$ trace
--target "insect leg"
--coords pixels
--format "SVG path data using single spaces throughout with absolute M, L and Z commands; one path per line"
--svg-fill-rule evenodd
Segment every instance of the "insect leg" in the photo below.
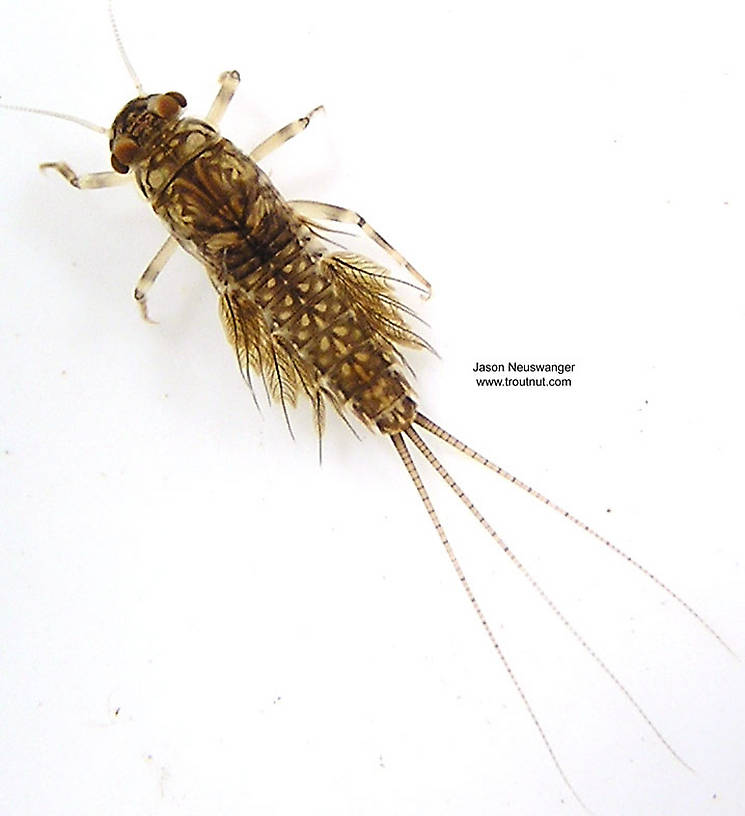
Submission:
M 294 211 L 302 218 L 324 220 L 355 225 L 365 235 L 388 253 L 398 264 L 406 269 L 416 281 L 424 287 L 423 298 L 428 298 L 431 294 L 431 284 L 389 243 L 358 213 L 338 206 L 314 201 L 300 200 L 295 200 L 289 202 Z
M 113 171 L 108 171 L 92 173 L 81 175 L 76 174 L 68 164 L 60 161 L 44 163 L 39 166 L 41 170 L 53 169 L 60 173 L 71 185 L 79 189 L 97 189 L 122 185 L 131 182 L 131 178 L 127 175 L 123 175 Z
M 319 105 L 304 116 L 288 124 L 270 136 L 253 149 L 249 156 L 254 162 L 258 162 L 292 138 L 306 129 L 311 119 L 315 114 L 324 110 L 323 105 Z
M 240 76 L 237 70 L 223 72 L 218 79 L 221 87 L 204 120 L 215 127 L 222 118 L 240 82 Z
M 40 164 L 40 170 L 53 169 L 60 173 L 71 185 L 79 189 L 97 189 L 122 185 L 131 182 L 131 176 L 111 171 L 77 175 L 66 162 L 52 162 Z M 134 296 L 140 308 L 143 318 L 148 322 L 153 322 L 149 317 L 147 312 L 146 295 L 160 272 L 172 255 L 178 245 L 174 238 L 169 237 L 161 247 L 143 273 L 138 281 L 134 292 Z
M 153 323 L 153 321 L 149 318 L 147 308 L 146 296 L 156 279 L 158 275 L 175 251 L 178 245 L 176 241 L 173 237 L 169 237 L 160 248 L 138 280 L 134 292 L 134 297 L 140 308 L 143 319 L 147 322 Z

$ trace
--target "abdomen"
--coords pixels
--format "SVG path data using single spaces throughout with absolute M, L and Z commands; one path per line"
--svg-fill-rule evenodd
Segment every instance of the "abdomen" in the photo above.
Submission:
M 214 286 L 223 299 L 221 312 L 229 340 L 236 348 L 241 366 L 248 365 L 264 379 L 272 397 L 294 404 L 298 394 L 305 393 L 317 409 L 320 400 L 329 400 L 339 411 L 348 408 L 363 422 L 391 434 L 411 425 L 417 410 L 410 385 L 399 367 L 400 354 L 385 329 L 390 317 L 383 324 L 370 301 L 371 286 L 351 279 L 349 259 L 357 256 L 329 253 L 257 166 L 230 142 L 218 137 L 194 156 L 184 160 L 150 202 L 178 242 L 204 264 Z

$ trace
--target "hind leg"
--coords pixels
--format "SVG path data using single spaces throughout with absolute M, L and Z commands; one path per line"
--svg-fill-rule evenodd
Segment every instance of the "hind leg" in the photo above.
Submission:
M 314 220 L 323 220 L 354 225 L 364 234 L 384 250 L 420 284 L 425 288 L 421 295 L 426 299 L 431 295 L 431 284 L 387 241 L 357 212 L 334 205 L 314 201 L 296 200 L 289 202 L 295 212 L 303 218 Z

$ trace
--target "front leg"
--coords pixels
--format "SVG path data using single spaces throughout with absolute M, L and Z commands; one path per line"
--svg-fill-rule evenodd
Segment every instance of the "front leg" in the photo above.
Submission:
M 40 165 L 41 170 L 52 169 L 58 172 L 74 187 L 78 189 L 98 189 L 122 185 L 131 182 L 131 177 L 128 173 L 124 175 L 113 171 L 77 175 L 66 162 L 53 162 Z M 135 299 L 139 306 L 143 318 L 148 322 L 154 322 L 148 316 L 146 295 L 160 272 L 175 251 L 178 245 L 174 238 L 168 237 L 138 280 L 134 293 Z
M 111 171 L 98 172 L 81 175 L 76 174 L 68 164 L 60 161 L 44 163 L 39 166 L 41 170 L 53 169 L 60 173 L 72 186 L 78 189 L 98 189 L 123 185 L 131 182 L 130 176 Z
M 312 117 L 325 109 L 320 104 L 307 114 L 290 123 L 274 133 L 252 150 L 249 156 L 254 162 L 258 162 L 282 145 L 307 128 Z
M 220 86 L 218 93 L 209 110 L 205 117 L 205 121 L 214 127 L 218 125 L 222 118 L 240 83 L 240 76 L 237 70 L 223 72 L 218 79 Z

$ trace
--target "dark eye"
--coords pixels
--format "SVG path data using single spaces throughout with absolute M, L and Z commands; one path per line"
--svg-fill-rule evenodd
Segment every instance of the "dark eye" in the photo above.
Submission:
M 138 144 L 130 137 L 126 136 L 122 136 L 114 140 L 112 149 L 111 162 L 113 169 L 120 173 L 125 174 L 129 171 L 129 166 L 135 158 L 138 148 Z
M 187 101 L 183 94 L 179 92 L 174 91 L 170 91 L 164 95 L 171 97 L 176 101 L 177 101 L 180 107 L 186 107 Z
M 179 111 L 182 106 L 179 100 L 170 94 L 161 94 L 151 100 L 148 106 L 150 110 L 160 117 L 166 119 L 170 119 L 176 117 Z

